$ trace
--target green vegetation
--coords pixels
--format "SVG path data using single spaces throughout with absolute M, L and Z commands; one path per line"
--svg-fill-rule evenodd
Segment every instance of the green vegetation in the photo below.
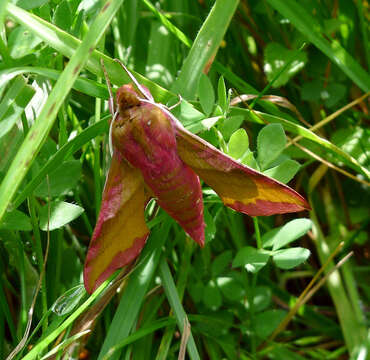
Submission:
M 97 359 L 183 359 L 185 350 L 189 359 L 367 359 L 370 349 L 367 306 L 370 299 L 368 246 L 370 163 L 369 97 L 370 86 L 369 3 L 365 0 L 199 0 L 155 1 L 143 0 L 87 1 L 69 0 L 1 0 L 0 9 L 0 359 L 84 358 Z M 182 100 L 172 111 L 187 128 L 241 162 L 293 187 L 308 199 L 313 211 L 252 219 L 226 208 L 214 192 L 204 184 L 206 246 L 201 250 L 167 214 L 150 202 L 146 213 L 151 235 L 137 263 L 124 273 L 117 273 L 89 297 L 82 285 L 83 264 L 99 210 L 109 158 L 107 89 L 99 60 L 103 59 L 113 86 L 120 86 L 130 80 L 113 58 L 121 59 L 161 104 L 172 105 Z

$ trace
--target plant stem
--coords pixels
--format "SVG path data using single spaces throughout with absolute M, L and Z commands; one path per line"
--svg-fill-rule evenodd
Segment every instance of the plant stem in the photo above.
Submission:
M 29 209 L 35 242 L 34 247 L 38 265 L 39 273 L 40 277 L 43 271 L 44 261 L 41 239 L 40 231 L 37 217 L 35 207 L 36 203 L 35 197 L 31 196 L 28 203 L 29 205 Z M 41 293 L 42 299 L 42 304 L 43 314 L 47 313 L 48 308 L 47 307 L 47 295 L 46 280 L 44 275 L 42 282 L 42 289 Z M 44 334 L 47 329 L 48 325 L 48 320 L 49 319 L 45 318 L 42 328 Z
M 260 232 L 258 220 L 258 217 L 252 217 L 255 230 L 256 241 L 257 247 L 258 249 L 262 249 L 262 242 Z

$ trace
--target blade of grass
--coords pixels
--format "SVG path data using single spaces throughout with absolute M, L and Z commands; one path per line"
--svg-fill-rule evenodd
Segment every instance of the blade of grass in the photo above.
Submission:
M 50 23 L 38 17 L 11 4 L 8 4 L 7 8 L 9 15 L 36 35 L 45 41 L 45 43 L 63 55 L 71 59 L 75 56 L 76 50 L 80 47 L 81 41 Z M 103 59 L 110 79 L 113 84 L 120 86 L 124 83 L 130 82 L 130 79 L 120 66 L 109 57 L 97 50 L 93 50 L 89 55 L 84 67 L 96 75 L 103 77 L 104 75 L 101 66 L 100 60 Z M 153 96 L 157 101 L 165 103 L 170 98 L 175 96 L 153 82 L 147 79 L 138 73 L 131 71 L 141 84 L 142 83 L 149 88 Z M 114 8 L 117 9 L 124 0 L 119 0 L 119 2 L 114 2 Z M 109 21 L 106 21 L 106 26 L 109 26 Z M 88 55 L 88 49 L 85 49 L 86 55 Z M 94 24 L 91 25 L 93 29 Z
M 369 45 L 368 26 L 365 20 L 365 18 L 364 14 L 367 14 L 364 10 L 363 2 L 361 1 L 357 1 L 356 4 L 358 12 L 358 16 L 360 20 L 360 25 L 363 43 L 363 47 L 365 54 L 367 66 L 367 70 L 370 71 L 370 56 Z
M 53 125 L 54 121 L 59 110 L 78 75 L 81 70 L 86 63 L 91 53 L 108 26 L 112 18 L 121 4 L 122 0 L 113 3 L 107 2 L 103 7 L 92 24 L 82 43 L 74 54 L 52 90 L 39 116 L 30 130 L 27 135 L 11 165 L 0 187 L 0 219 L 1 219 L 9 205 L 15 193 L 30 167 Z M 8 4 L 8 9 L 18 9 L 15 5 Z
M 268 3 L 277 11 L 286 18 L 311 42 L 320 50 L 335 64 L 360 88 L 365 92 L 370 91 L 370 76 L 359 64 L 336 40 L 330 41 L 322 35 L 320 26 L 313 16 L 306 11 L 299 3 L 293 0 L 267 0 Z
M 356 319 L 350 302 L 346 293 L 338 270 L 335 270 L 327 280 L 328 289 L 335 305 L 336 311 L 341 327 L 346 344 L 350 352 L 356 346 L 364 340 L 360 335 L 360 328 L 358 328 Z M 310 204 L 312 205 L 311 218 L 314 224 L 314 241 L 320 258 L 321 264 L 324 264 L 329 255 L 331 247 L 327 240 L 324 236 L 315 211 L 311 195 L 309 195 Z M 335 266 L 331 261 L 330 266 L 331 267 Z
M 363 174 L 368 178 L 370 178 L 370 172 L 355 159 L 344 151 L 329 141 L 319 136 L 308 129 L 302 126 L 280 117 L 257 111 L 251 111 L 247 109 L 238 108 L 234 107 L 235 108 L 231 108 L 231 115 L 242 115 L 251 121 L 262 124 L 271 123 L 279 123 L 283 125 L 284 129 L 293 133 L 301 136 L 306 139 L 310 140 L 326 149 L 328 149 L 345 161 L 346 164 L 356 171 Z
M 167 214 L 160 227 L 155 227 L 142 253 L 139 263 L 131 275 L 128 282 L 123 296 L 113 318 L 98 357 L 98 360 L 102 360 L 110 350 L 125 340 L 129 335 L 137 319 L 138 314 L 149 286 L 159 262 L 162 247 L 168 235 L 172 221 Z M 119 359 L 121 353 L 118 349 L 110 358 L 110 360 Z
M 155 14 L 163 25 L 173 34 L 183 43 L 188 47 L 190 48 L 192 44 L 192 41 L 180 30 L 169 21 L 150 1 L 146 0 L 142 0 L 142 1 L 149 9 L 151 11 Z
M 294 143 L 295 146 L 310 156 L 311 158 L 321 162 L 324 167 L 328 167 L 343 174 L 344 175 L 358 182 L 367 186 L 370 186 L 369 182 L 364 180 L 361 178 L 349 173 L 341 168 L 324 159 L 318 155 L 314 152 L 303 146 L 297 143 Z M 287 138 L 291 141 L 293 140 L 291 139 Z
M 31 223 L 33 228 L 33 235 L 35 239 L 34 249 L 36 254 L 40 277 L 44 272 L 43 270 L 44 266 L 44 262 L 42 245 L 39 225 L 36 213 L 36 199 L 30 195 L 28 204 L 29 206 L 29 211 L 31 219 Z M 42 299 L 42 307 L 43 313 L 47 313 L 47 290 L 45 276 L 42 276 L 42 282 L 41 286 L 43 290 L 41 293 Z M 46 318 L 43 324 L 43 332 L 45 332 L 47 328 L 47 320 Z
M 52 350 L 45 354 L 41 359 L 41 360 L 45 360 L 56 354 L 60 351 L 67 347 L 70 344 L 76 341 L 83 336 L 86 335 L 92 331 L 90 330 L 86 330 L 70 337 L 67 339 L 63 341 L 52 349 Z
M 310 131 L 314 132 L 335 119 L 341 114 L 349 109 L 354 106 L 365 100 L 370 94 L 370 92 L 369 92 L 356 99 L 337 110 L 333 113 L 317 123 L 309 128 Z M 298 136 L 292 140 L 288 145 L 287 143 L 287 147 L 293 143 L 298 141 L 302 139 L 302 136 Z
M 171 89 L 173 92 L 181 94 L 184 98 L 189 99 L 194 98 L 197 88 L 200 76 L 206 65 L 215 54 L 222 40 L 239 2 L 238 0 L 231 0 L 227 1 L 216 1 L 207 18 L 204 22 L 193 44 L 187 57 L 184 62 L 179 76 L 173 85 Z
M 153 322 L 149 325 L 144 328 L 138 330 L 134 333 L 126 338 L 122 341 L 111 348 L 105 355 L 102 360 L 107 360 L 111 359 L 114 353 L 120 349 L 154 332 L 155 331 L 160 329 L 164 327 L 172 325 L 176 321 L 170 317 L 166 319 L 160 319 Z
M 4 290 L 2 281 L 0 281 L 0 303 L 1 309 L 9 328 L 11 337 L 12 337 L 13 343 L 15 343 L 18 341 L 17 337 L 16 330 L 9 307 Z
M 18 75 L 25 74 L 37 74 L 53 80 L 58 80 L 61 74 L 61 71 L 50 69 L 38 67 L 14 67 L 16 68 L 11 68 L 0 71 L 0 88 L 4 88 L 7 83 L 13 78 Z M 106 86 L 97 82 L 91 80 L 80 77 L 76 79 L 73 85 L 73 89 L 74 89 L 92 97 L 97 97 L 105 99 L 109 99 L 109 95 Z
M 29 181 L 22 191 L 17 197 L 14 202 L 14 207 L 17 208 L 33 191 L 43 180 L 47 174 L 55 170 L 58 166 L 62 164 L 65 159 L 79 150 L 85 144 L 95 137 L 104 133 L 108 130 L 108 124 L 106 120 L 107 119 L 103 119 L 97 123 L 92 125 L 85 129 L 78 135 L 58 150 L 38 172 L 36 176 Z
M 320 276 L 333 261 L 335 257 L 341 250 L 344 244 L 342 241 L 337 247 L 329 256 L 307 286 L 298 298 L 293 307 L 291 307 L 288 313 L 269 337 L 267 342 L 272 342 L 278 334 L 282 332 L 286 327 L 293 317 L 298 311 L 303 304 L 305 298 L 308 293 L 318 281 Z M 331 269 L 332 271 L 335 267 Z
M 177 291 L 179 296 L 179 300 L 182 301 L 187 283 L 190 270 L 191 270 L 191 258 L 193 251 L 193 244 L 192 239 L 186 236 L 185 248 L 182 254 L 181 264 L 179 270 L 179 275 L 177 285 Z M 166 330 L 162 338 L 161 343 L 158 349 L 156 360 L 163 360 L 167 359 L 169 350 L 176 327 L 176 325 L 166 327 Z
M 2 36 L 0 36 L 0 52 L 2 59 L 3 60 L 5 64 L 10 63 L 11 63 L 11 59 L 9 53 L 8 48 L 4 42 Z M 7 4 L 9 0 L 4 0 L 0 2 L 0 34 L 4 33 L 3 32 L 5 16 L 6 16 L 6 10 Z M 1 96 L 1 92 L 0 90 L 0 94 Z
M 109 284 L 113 277 L 111 277 L 103 283 L 79 308 L 75 311 L 56 329 L 38 343 L 32 347 L 31 351 L 26 355 L 24 356 L 22 360 L 29 360 L 36 359 L 43 350 L 47 348 L 50 343 L 54 340 L 66 329 L 87 309 L 90 305 L 105 289 Z
M 178 327 L 182 334 L 184 330 L 184 326 L 187 316 L 182 306 L 176 287 L 165 258 L 162 258 L 159 268 L 162 281 L 165 292 L 167 297 L 175 316 Z M 195 343 L 192 333 L 190 331 L 189 338 L 187 343 L 187 347 L 189 356 L 192 360 L 200 359 L 200 357 L 197 349 Z
M 7 360 L 11 360 L 20 352 L 21 352 L 28 340 L 31 329 L 33 318 L 34 311 L 39 291 L 40 291 L 43 286 L 44 293 L 42 296 L 42 301 L 43 313 L 47 313 L 47 291 L 45 278 L 46 270 L 46 264 L 48 259 L 50 242 L 49 219 L 50 221 L 50 197 L 49 195 L 48 204 L 48 211 L 47 234 L 47 238 L 45 251 L 45 255 L 43 257 L 42 250 L 41 239 L 38 227 L 35 234 L 36 240 L 36 249 L 39 265 L 40 272 L 39 273 L 39 277 L 35 291 L 33 295 L 32 301 L 27 314 L 27 324 L 22 339 L 12 351 L 7 358 Z M 32 217 L 33 228 L 38 226 L 36 217 L 31 214 L 34 212 L 33 204 L 34 205 L 33 198 L 30 201 L 30 212 Z M 48 317 L 45 317 L 43 324 L 43 332 L 46 332 L 48 324 Z M 49 178 L 47 177 L 48 187 L 48 191 L 50 195 L 50 191 Z
M 248 94 L 260 94 L 257 90 L 250 85 L 216 60 L 214 64 L 215 69 L 230 82 L 230 83 L 244 92 Z M 185 45 L 188 47 L 192 47 L 192 41 L 179 29 L 173 24 L 165 17 L 150 3 L 146 0 L 143 0 L 148 7 L 159 19 L 164 26 L 172 33 Z M 261 106 L 274 115 L 279 116 L 283 116 L 290 120 L 295 120 L 289 114 L 281 112 L 275 105 L 268 101 L 264 101 L 256 100 Z

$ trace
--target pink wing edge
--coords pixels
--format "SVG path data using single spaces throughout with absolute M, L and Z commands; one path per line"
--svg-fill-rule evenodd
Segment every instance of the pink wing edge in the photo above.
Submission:
M 250 216 L 266 216 L 306 210 L 311 210 L 311 207 L 304 197 L 287 185 L 280 182 L 252 168 L 238 162 L 201 138 L 187 130 L 175 116 L 164 106 L 160 104 L 155 104 L 161 108 L 172 121 L 176 131 L 177 135 L 192 146 L 198 147 L 199 152 L 195 152 L 200 159 L 207 162 L 212 167 L 228 172 L 232 170 L 237 169 L 249 176 L 256 178 L 261 182 L 264 182 L 268 185 L 273 185 L 278 186 L 282 191 L 296 199 L 300 204 L 283 202 L 273 202 L 266 200 L 257 199 L 255 203 L 251 203 L 247 205 L 236 200 L 233 204 L 225 204 L 238 212 L 244 213 Z

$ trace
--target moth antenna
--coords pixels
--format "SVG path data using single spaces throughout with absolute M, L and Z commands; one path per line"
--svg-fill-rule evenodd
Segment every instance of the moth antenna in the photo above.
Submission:
M 113 156 L 113 151 L 112 134 L 112 129 L 114 122 L 115 119 L 118 115 L 118 109 L 114 114 L 112 118 L 112 120 L 109 127 L 109 134 L 108 138 L 109 144 L 109 149 L 111 157 Z
M 111 115 L 114 116 L 115 112 L 114 105 L 114 98 L 112 90 L 111 82 L 110 82 L 108 74 L 104 65 L 104 62 L 102 58 L 101 57 L 100 61 L 102 69 L 104 74 L 105 80 L 107 84 L 109 95 L 109 99 L 108 104 Z
M 134 76 L 122 62 L 118 59 L 114 59 L 114 61 L 120 64 L 120 65 L 124 70 L 133 82 L 137 88 L 144 97 L 144 98 L 148 100 L 153 100 L 147 96 L 146 92 L 136 79 Z

